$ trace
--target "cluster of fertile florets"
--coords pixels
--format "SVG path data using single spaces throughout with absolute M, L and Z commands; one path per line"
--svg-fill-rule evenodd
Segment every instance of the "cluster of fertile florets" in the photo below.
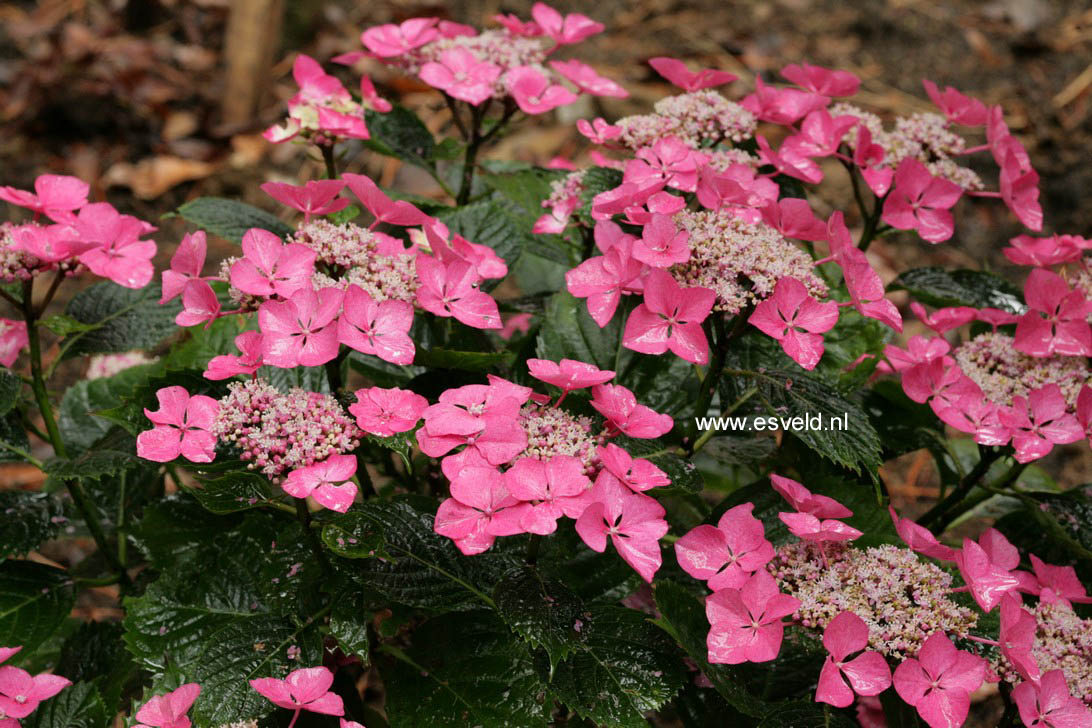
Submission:
M 676 225 L 688 233 L 690 256 L 688 260 L 671 268 L 670 272 L 682 285 L 704 287 L 713 290 L 717 296 L 714 310 L 733 315 L 773 295 L 776 283 L 783 278 L 790 277 L 804 283 L 810 296 L 818 299 L 827 295 L 827 285 L 814 271 L 812 259 L 801 249 L 764 221 L 747 221 L 726 211 L 683 211 L 676 216 Z
M 740 143 L 752 137 L 757 124 L 754 114 L 736 103 L 726 99 L 716 91 L 705 89 L 660 99 L 654 106 L 654 113 L 625 117 L 614 123 L 621 131 L 616 139 L 629 148 L 635 150 L 651 146 L 663 137 L 675 137 L 695 149 L 712 147 L 723 142 Z
M 888 657 L 900 659 L 916 655 L 927 636 L 938 631 L 963 637 L 975 626 L 978 617 L 974 611 L 955 602 L 950 598 L 953 576 L 934 564 L 921 559 L 909 549 L 888 545 L 861 550 L 836 544 L 827 550 L 827 566 L 822 563 L 817 546 L 806 542 L 796 542 L 779 547 L 769 567 L 780 588 L 800 601 L 797 615 L 803 627 L 822 632 L 840 612 L 848 610 L 860 617 L 869 626 L 869 646 Z
M 285 394 L 261 379 L 229 384 L 230 393 L 221 399 L 211 431 L 219 440 L 238 450 L 240 459 L 247 463 L 248 469 L 257 470 L 275 481 L 287 472 L 313 465 L 334 455 L 352 452 L 359 444 L 360 431 L 332 396 L 295 388 Z
M 576 44 L 602 31 L 604 26 L 578 13 L 563 15 L 541 2 L 532 7 L 533 21 L 523 21 L 511 15 L 499 15 L 495 18 L 502 28 L 479 31 L 469 26 L 431 18 L 413 18 L 398 25 L 390 24 L 369 28 L 360 36 L 368 55 L 396 68 L 417 75 L 421 80 L 444 93 L 452 105 L 461 101 L 476 107 L 495 99 L 504 101 L 507 118 L 518 109 L 528 114 L 539 114 L 574 102 L 581 92 L 601 96 L 626 96 L 627 92 L 617 84 L 597 74 L 593 68 L 577 60 L 547 60 L 562 46 Z M 350 63 L 365 54 L 349 54 L 338 59 Z
M 561 517 L 573 518 L 577 532 L 589 547 L 602 553 L 609 538 L 623 559 L 649 583 L 661 564 L 658 540 L 668 530 L 663 507 L 643 491 L 670 484 L 668 476 L 649 460 L 636 458 L 607 439 L 621 433 L 638 438 L 655 438 L 672 429 L 673 420 L 637 403 L 631 391 L 609 382 L 615 374 L 582 362 L 529 359 L 531 375 L 562 390 L 558 401 L 492 375 L 486 385 L 468 385 L 447 391 L 423 413 L 424 424 L 416 433 L 417 445 L 429 456 L 442 458 L 442 470 L 449 480 L 451 497 L 441 503 L 436 515 L 435 532 L 451 538 L 463 554 L 478 554 L 490 548 L 498 537 L 524 533 L 553 534 Z M 559 407 L 570 391 L 592 387 L 591 405 L 605 420 L 602 433 L 595 437 L 591 418 L 574 415 Z
M 414 304 L 418 285 L 416 270 L 416 252 L 406 249 L 403 241 L 367 229 L 350 222 L 336 224 L 326 220 L 314 220 L 300 226 L 288 242 L 302 245 L 316 252 L 316 272 L 312 279 L 315 288 L 358 286 L 368 293 L 376 302 L 392 299 Z
M 794 480 L 772 474 L 772 486 L 796 509 L 777 516 L 800 541 L 773 548 L 749 502 L 727 510 L 716 525 L 701 525 L 681 537 L 674 546 L 680 567 L 712 589 L 705 606 L 710 625 L 707 641 L 709 662 L 733 664 L 774 660 L 781 648 L 786 622 L 820 634 L 828 655 L 819 677 L 815 700 L 843 708 L 876 696 L 891 686 L 931 727 L 961 725 L 968 715 L 969 695 L 992 677 L 987 660 L 971 651 L 957 649 L 953 641 L 985 643 L 1001 650 L 992 663 L 997 673 L 1017 686 L 1013 695 L 1023 714 L 1032 702 L 1046 700 L 1084 722 L 1092 718 L 1079 699 L 1088 700 L 1092 630 L 1072 612 L 1071 601 L 1092 602 L 1072 568 L 1048 565 L 1031 555 L 1035 574 L 1019 571 L 1020 553 L 997 530 L 989 529 L 976 541 L 965 539 L 961 550 L 942 545 L 928 530 L 891 512 L 896 531 L 909 548 L 887 545 L 858 550 L 849 544 L 863 534 L 841 520 L 854 514 L 838 501 L 812 492 Z M 954 601 L 954 592 L 969 592 L 984 613 L 1002 607 L 998 641 L 974 635 L 979 613 Z M 953 589 L 953 575 L 924 558 L 955 563 L 964 585 Z M 1021 591 L 1040 600 L 1032 612 L 1021 607 Z
M 1047 358 L 1037 358 L 1024 353 L 1015 348 L 1012 336 L 999 332 L 985 332 L 959 345 L 952 352 L 952 356 L 959 367 L 981 390 L 986 400 L 1003 407 L 1011 406 L 1014 397 L 1026 397 L 1032 392 L 1054 382 L 1059 387 L 1070 413 L 1075 413 L 1079 393 L 1092 377 L 1086 357 L 1060 355 Z

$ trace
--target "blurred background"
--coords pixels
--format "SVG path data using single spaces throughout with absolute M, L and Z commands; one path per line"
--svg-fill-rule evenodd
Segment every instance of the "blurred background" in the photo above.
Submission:
M 232 196 L 283 214 L 257 187 L 270 178 L 294 181 L 322 176 L 320 165 L 301 145 L 268 145 L 259 133 L 284 115 L 284 101 L 296 91 L 289 71 L 297 51 L 310 54 L 356 89 L 358 73 L 327 62 L 334 55 L 360 49 L 359 33 L 368 26 L 427 14 L 481 27 L 500 11 L 528 17 L 531 0 L 428 2 L 368 0 L 44 0 L 0 3 L 0 183 L 26 188 L 43 172 L 75 174 L 92 183 L 92 197 L 159 224 L 160 262 L 166 262 L 183 231 L 181 221 L 160 218 L 187 200 L 202 195 Z M 606 32 L 577 47 L 579 56 L 630 90 L 629 100 L 591 100 L 519 125 L 490 154 L 543 164 L 556 155 L 586 162 L 587 146 L 572 125 L 577 118 L 642 113 L 671 90 L 644 62 L 653 55 L 673 55 L 698 65 L 729 69 L 742 77 L 723 91 L 732 99 L 748 93 L 754 73 L 773 81 L 782 65 L 800 61 L 852 70 L 864 80 L 857 102 L 886 117 L 931 109 L 920 84 L 927 77 L 1004 107 L 1007 123 L 1028 148 L 1040 176 L 1046 231 L 1092 235 L 1092 12 L 1086 0 L 757 0 L 743 1 L 603 0 L 594 3 L 557 0 L 559 10 L 584 12 L 607 26 Z M 963 200 L 954 240 L 932 247 L 911 235 L 886 237 L 869 250 L 886 281 L 911 266 L 988 267 L 1020 281 L 999 251 L 1020 229 L 1000 203 Z M 382 95 L 414 108 L 438 136 L 447 133 L 450 116 L 433 91 L 376 63 L 367 67 Z M 346 170 L 369 172 L 383 184 L 426 195 L 438 193 L 409 167 L 351 148 Z M 927 457 L 910 456 L 884 473 L 890 484 L 908 502 L 935 492 Z M 1092 458 L 1084 445 L 1064 449 L 1045 466 L 1065 488 L 1092 480 Z M 821 215 L 848 204 L 851 192 L 832 187 L 811 203 Z M 983 168 L 984 179 L 994 181 L 996 172 Z

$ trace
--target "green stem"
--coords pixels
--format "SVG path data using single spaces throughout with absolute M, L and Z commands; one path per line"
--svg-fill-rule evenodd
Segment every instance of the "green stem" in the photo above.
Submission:
M 362 463 L 357 470 L 357 475 L 362 496 L 364 499 L 377 494 L 377 491 L 371 477 L 366 464 Z
M 332 360 L 327 362 L 324 366 L 328 382 L 331 392 L 335 394 L 341 390 L 343 386 L 343 380 L 341 372 L 341 366 L 348 354 L 348 347 L 341 345 L 337 356 Z
M 37 315 L 33 305 L 33 279 L 23 284 L 23 313 L 27 328 L 32 378 L 31 386 L 50 440 L 57 457 L 68 458 L 68 453 L 58 428 L 43 376 L 40 333 L 36 323 Z M 116 553 L 108 547 L 108 542 L 102 525 L 95 511 L 95 507 L 78 479 L 70 479 L 63 482 L 104 559 L 117 574 L 123 588 L 131 583 L 124 564 L 118 558 Z
M 980 455 L 978 463 L 967 473 L 946 497 L 936 504 L 919 519 L 918 523 L 924 526 L 933 528 L 933 524 L 944 524 L 948 522 L 945 518 L 967 495 L 987 473 L 994 462 L 1001 457 L 1001 451 L 997 449 L 988 450 L 980 445 L 979 449 Z
M 877 228 L 879 224 L 882 213 L 883 202 L 886 198 L 886 194 L 884 198 L 877 198 L 872 213 L 865 218 L 865 224 L 858 242 L 858 247 L 862 252 L 866 251 L 877 236 Z
M 44 463 L 23 449 L 6 442 L 0 441 L 0 447 L 5 449 L 22 458 L 32 465 L 40 469 L 43 469 Z
M 464 156 L 461 181 L 456 200 L 457 205 L 461 206 L 467 204 L 472 190 L 474 171 L 479 150 L 482 143 L 481 130 L 481 123 L 484 111 L 478 107 L 471 107 L 471 125 L 469 129 L 469 136 Z
M 325 165 L 326 173 L 328 179 L 337 179 L 338 173 L 336 163 L 334 144 L 323 144 L 319 145 Z

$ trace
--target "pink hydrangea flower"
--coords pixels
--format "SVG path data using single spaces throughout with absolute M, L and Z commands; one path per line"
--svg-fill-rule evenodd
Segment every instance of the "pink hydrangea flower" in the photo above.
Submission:
M 152 697 L 137 711 L 135 718 L 140 723 L 133 728 L 190 728 L 191 720 L 186 715 L 192 705 L 199 695 L 201 688 L 197 683 L 187 683 L 172 691 Z
M 72 225 L 56 225 L 42 226 L 33 224 L 18 226 L 11 231 L 12 249 L 25 252 L 45 263 L 56 263 L 71 259 L 101 246 L 100 242 L 81 240 L 79 231 Z
M 1011 590 L 1002 595 L 1000 603 L 1000 627 L 998 639 L 1002 655 L 1024 680 L 1037 681 L 1040 677 L 1040 670 L 1032 651 L 1037 639 L 1038 624 L 1036 616 L 1021 606 L 1021 599 L 1017 591 Z
M 1030 558 L 1032 563 L 1035 576 L 1038 582 L 1038 595 L 1041 601 L 1051 603 L 1057 603 L 1071 606 L 1073 602 L 1080 603 L 1092 603 L 1092 598 L 1088 594 L 1072 566 L 1058 566 L 1045 563 L 1035 555 L 1031 553 Z
M 355 475 L 357 468 L 357 458 L 352 455 L 332 455 L 326 459 L 318 463 L 291 471 L 282 484 L 282 489 L 291 496 L 303 499 L 309 496 L 325 508 L 341 513 L 346 512 L 357 495 L 357 488 L 354 482 L 347 482 Z
M 284 368 L 321 365 L 335 358 L 338 351 L 338 327 L 336 319 L 342 306 L 343 292 L 336 288 L 326 288 L 316 292 L 310 289 L 299 289 L 286 301 L 266 301 L 259 309 L 259 323 L 262 333 L 263 359 L 266 364 Z
M 393 200 L 380 189 L 372 179 L 364 175 L 349 173 L 344 173 L 342 178 L 353 193 L 376 219 L 374 224 L 385 223 L 402 226 L 422 225 L 430 221 L 429 216 L 407 201 Z
M 595 235 L 598 242 L 605 234 L 600 230 L 617 229 L 619 237 L 618 243 L 606 249 L 603 255 L 589 258 L 565 274 L 567 289 L 574 297 L 587 299 L 586 304 L 589 315 L 601 327 L 606 326 L 613 317 L 623 293 L 633 287 L 643 268 L 642 264 L 631 256 L 634 237 L 623 233 L 614 222 L 603 221 L 596 224 Z
M 265 678 L 253 679 L 249 681 L 252 688 L 275 705 L 295 712 L 290 727 L 295 723 L 302 710 L 327 715 L 340 716 L 344 714 L 343 702 L 340 696 L 330 690 L 334 676 L 328 668 L 320 667 L 303 668 L 290 672 L 285 679 Z
M 978 312 L 975 308 L 963 306 L 941 308 L 929 314 L 921 304 L 916 302 L 911 302 L 910 306 L 915 315 L 929 328 L 938 334 L 943 334 L 951 330 L 958 328 L 975 320 Z
M 842 542 L 854 540 L 862 536 L 862 532 L 837 519 L 820 519 L 809 513 L 793 513 L 783 512 L 778 514 L 779 519 L 787 526 L 792 534 L 803 540 L 820 544 L 828 542 Z
M 815 494 L 798 482 L 789 478 L 775 474 L 770 474 L 771 486 L 795 509 L 802 513 L 808 513 L 821 519 L 840 518 L 847 518 L 853 516 L 853 511 L 843 505 L 833 498 L 819 494 Z
M 345 181 L 334 179 L 330 180 L 311 180 L 300 186 L 276 182 L 268 182 L 261 185 L 261 189 L 276 200 L 287 206 L 304 213 L 304 222 L 308 223 L 312 215 L 327 215 L 343 209 L 350 203 L 347 198 L 336 197 L 345 186 Z
M 296 243 L 285 244 L 274 234 L 258 228 L 252 228 L 244 234 L 242 242 L 244 257 L 234 262 L 230 269 L 230 283 L 236 288 L 249 295 L 267 297 L 275 295 L 288 299 L 299 290 L 310 288 L 316 255 L 315 251 Z
M 835 154 L 847 133 L 858 123 L 858 119 L 850 115 L 841 115 L 834 118 L 827 109 L 818 109 L 809 113 L 801 124 L 800 132 L 786 141 L 796 153 L 809 157 L 827 157 Z
M 762 209 L 762 219 L 787 237 L 810 241 L 819 241 L 827 238 L 827 229 L 826 224 L 817 218 L 806 199 L 788 197 L 778 200 L 770 200 Z
M 171 258 L 170 268 L 162 272 L 162 294 L 159 303 L 163 304 L 180 295 L 188 282 L 194 279 L 200 278 L 206 257 L 207 249 L 206 233 L 202 230 L 185 235 Z
M 713 664 L 739 664 L 745 662 L 769 662 L 779 654 L 784 632 L 783 618 L 792 614 L 800 607 L 800 601 L 790 595 L 781 593 L 773 577 L 763 569 L 758 569 L 738 588 L 726 588 L 715 592 L 706 599 L 706 613 L 711 626 L 707 637 L 708 659 Z
M 843 708 L 847 707 L 853 702 L 855 695 L 870 696 L 877 695 L 890 687 L 892 680 L 891 670 L 883 656 L 877 652 L 864 649 L 868 646 L 869 630 L 867 624 L 857 615 L 850 611 L 842 611 L 831 620 L 824 631 L 823 644 L 829 653 L 820 672 L 815 700 Z M 852 660 L 847 660 L 849 655 L 864 650 Z
M 558 46 L 577 43 L 591 36 L 602 32 L 605 26 L 579 13 L 573 13 L 563 16 L 555 9 L 541 2 L 536 2 L 532 7 L 531 13 L 534 20 L 544 34 L 553 39 Z
M 237 349 L 241 352 L 241 356 L 229 355 L 220 355 L 211 359 L 204 374 L 205 378 L 212 380 L 222 380 L 241 374 L 254 374 L 263 364 L 263 357 L 262 336 L 260 332 L 254 331 L 247 331 L 235 337 L 234 342 Z
M 608 443 L 597 450 L 597 454 L 603 466 L 598 477 L 615 479 L 635 492 L 642 492 L 658 487 L 669 485 L 671 481 L 667 474 L 649 460 L 641 458 L 633 458 L 628 451 L 612 443 Z
M 608 370 L 600 370 L 596 366 L 575 360 L 563 359 L 559 362 L 542 359 L 531 358 L 527 360 L 527 366 L 531 376 L 561 389 L 564 395 L 573 390 L 581 389 L 608 382 L 614 378 L 615 372 Z
M 303 131 L 314 134 L 313 140 L 317 143 L 331 144 L 337 137 L 366 139 L 370 136 L 362 114 L 363 110 L 337 78 L 324 72 L 321 65 L 314 59 L 304 54 L 297 54 L 293 64 L 293 76 L 300 90 L 287 102 L 288 118 L 284 126 L 274 125 L 265 130 L 261 136 L 273 143 L 281 143 L 294 138 Z M 378 97 L 369 78 L 362 77 L 360 87 L 363 99 L 367 105 L 380 111 L 390 111 L 391 105 Z M 335 62 L 346 59 L 340 56 Z
M 122 286 L 135 289 L 142 288 L 150 282 L 154 274 L 154 267 L 151 261 L 156 252 L 156 244 L 152 241 L 138 239 L 143 235 L 156 229 L 133 217 L 121 214 L 109 203 L 91 203 L 81 208 L 74 224 L 82 240 L 87 243 L 94 243 L 98 246 L 81 253 L 79 259 L 95 274 L 109 279 Z
M 1010 151 L 1001 169 L 999 180 L 1001 199 L 1022 224 L 1034 231 L 1041 231 L 1043 222 L 1043 213 L 1039 200 L 1039 175 L 1033 168 L 1022 169 L 1014 154 Z
M 805 369 L 811 370 L 817 365 L 824 352 L 823 338 L 821 334 L 833 328 L 838 320 L 838 305 L 832 301 L 821 303 L 810 296 L 806 287 L 795 278 L 783 277 L 777 281 L 772 296 L 759 302 L 747 321 L 779 342 L 784 352 Z
M 954 221 L 950 210 L 962 196 L 962 188 L 950 181 L 941 177 L 934 177 L 923 164 L 913 157 L 907 157 L 900 162 L 895 172 L 893 189 L 884 202 L 882 220 L 893 227 L 904 230 L 916 230 L 922 239 L 935 244 L 950 239 L 954 229 Z
M 451 97 L 465 101 L 473 105 L 479 105 L 491 97 L 494 90 L 494 84 L 502 72 L 501 68 L 487 61 L 480 60 L 466 48 L 454 47 L 440 54 L 439 61 L 431 61 L 424 64 L 419 73 L 420 78 L 430 85 L 445 92 Z
M 580 90 L 595 96 L 622 98 L 628 97 L 629 93 L 623 87 L 611 80 L 600 75 L 590 66 L 576 59 L 572 59 L 565 61 L 559 61 L 553 60 L 548 63 L 556 72 L 571 82 Z
M 856 95 L 860 85 L 860 79 L 855 75 L 845 70 L 833 70 L 805 63 L 801 64 L 790 64 L 781 70 L 782 77 L 811 92 L 825 96 L 838 97 L 846 97 Z
M 350 284 L 345 292 L 343 312 L 338 321 L 337 328 L 338 341 L 362 353 L 374 355 L 383 360 L 396 364 L 407 365 L 412 363 L 415 355 L 415 346 L 409 335 L 414 313 L 412 305 L 404 301 L 392 300 L 376 302 L 368 292 L 354 284 Z
M 1092 724 L 1092 713 L 1082 700 L 1072 696 L 1067 685 L 1065 674 L 1060 668 L 1044 673 L 1038 683 L 1027 681 L 1021 683 L 1012 690 L 1012 699 L 1016 703 L 1022 722 L 1030 728 L 1083 728 Z
M 547 76 L 535 68 L 528 66 L 521 66 L 507 71 L 506 82 L 509 92 L 521 110 L 528 114 L 539 114 L 547 112 L 555 108 L 573 103 L 579 96 L 561 84 L 552 84 Z
M 25 321 L 0 318 L 0 364 L 11 369 L 22 350 L 26 349 L 29 345 L 28 331 Z
M 0 199 L 31 210 L 37 216 L 43 214 L 58 222 L 72 222 L 74 218 L 73 212 L 88 203 L 89 185 L 76 177 L 50 174 L 43 174 L 36 178 L 34 184 L 35 189 L 34 193 L 7 186 L 0 187 Z
M 690 251 L 687 242 L 690 234 L 684 229 L 679 229 L 670 215 L 653 214 L 643 228 L 641 237 L 633 243 L 632 256 L 639 261 L 656 268 L 668 268 L 676 264 L 686 262 L 690 257 Z
M 577 520 L 575 526 L 577 532 L 588 547 L 601 553 L 605 550 L 608 537 L 624 561 L 649 584 L 662 562 L 659 540 L 669 529 L 664 508 L 653 498 L 630 490 L 616 481 L 599 481 L 591 493 L 591 501 Z
M 648 354 L 661 354 L 669 350 L 684 359 L 697 364 L 707 364 L 709 354 L 707 338 L 700 324 L 711 312 L 716 296 L 713 290 L 698 286 L 684 288 L 666 271 L 656 269 L 651 271 L 645 280 L 644 301 L 629 316 L 623 334 L 623 345 L 632 350 Z
M 182 293 L 182 300 L 183 308 L 175 318 L 176 325 L 184 327 L 193 326 L 202 323 L 210 324 L 221 314 L 221 305 L 219 299 L 207 281 L 199 279 L 193 279 L 186 283 Z
M 674 424 L 670 415 L 657 413 L 648 407 L 638 404 L 632 391 L 620 385 L 605 384 L 594 386 L 592 399 L 590 403 L 593 408 L 608 420 L 609 427 L 630 437 L 641 439 L 650 439 L 658 437 L 670 431 Z
M 11 666 L 0 666 L 0 713 L 9 726 L 18 727 L 18 721 L 28 716 L 36 710 L 41 702 L 53 697 L 72 684 L 68 679 L 52 674 L 41 674 L 32 676 L 24 670 Z
M 1002 565 L 981 545 L 969 539 L 964 539 L 963 547 L 956 559 L 956 563 L 971 594 L 982 609 L 988 612 L 993 610 L 1000 602 L 1003 595 L 1019 587 L 1020 581 L 1011 571 L 1014 565 Z
M 813 161 L 797 143 L 790 143 L 793 138 L 787 139 L 778 150 L 774 150 L 764 136 L 756 135 L 755 140 L 759 149 L 759 156 L 763 162 L 774 167 L 778 172 L 811 184 L 817 184 L 823 180 L 823 173 L 817 163 Z
M 626 165 L 623 178 L 625 182 L 635 182 L 644 187 L 657 185 L 661 183 L 680 190 L 691 192 L 696 191 L 699 172 L 705 156 L 691 148 L 675 136 L 659 138 L 651 147 L 645 147 L 637 151 L 634 159 L 629 161 Z M 659 190 L 649 189 L 649 195 Z
M 607 144 L 621 136 L 622 131 L 621 127 L 609 124 L 602 117 L 598 117 L 589 123 L 586 119 L 581 119 L 577 121 L 577 128 L 580 133 L 593 143 L 602 145 Z
M 1030 272 L 1025 284 L 1025 297 L 1029 310 L 1018 319 L 1013 346 L 1018 350 L 1036 357 L 1045 357 L 1057 354 L 1087 356 L 1092 354 L 1092 330 L 1086 318 L 1092 313 L 1092 301 L 1087 300 L 1080 289 L 1071 289 L 1061 276 L 1051 271 L 1039 268 Z
M 931 531 L 907 518 L 899 518 L 893 507 L 889 507 L 889 513 L 898 535 L 910 549 L 925 556 L 944 561 L 955 561 L 958 554 L 957 550 L 939 543 Z
M 412 18 L 398 25 L 388 24 L 373 27 L 364 31 L 361 36 L 361 42 L 371 53 L 380 58 L 390 58 L 399 56 L 433 41 L 439 37 L 436 18 Z
M 893 680 L 896 691 L 903 700 L 916 708 L 919 715 L 931 728 L 952 728 L 963 724 L 969 711 L 970 694 L 983 683 L 988 665 L 981 657 L 957 649 L 943 632 L 934 632 L 926 641 L 916 657 L 904 660 L 895 670 Z
M 524 532 L 521 521 L 529 505 L 512 496 L 507 487 L 505 476 L 492 467 L 467 467 L 462 469 L 452 481 L 450 487 L 451 497 L 441 503 L 435 516 L 434 532 L 452 539 L 463 554 L 470 555 L 480 553 L 491 547 L 496 537 L 513 535 Z
M 468 385 L 446 391 L 440 395 L 438 403 L 427 408 L 423 414 L 426 423 L 415 434 L 422 452 L 431 457 L 441 457 L 464 443 L 479 454 L 491 465 L 500 465 L 509 461 L 527 447 L 526 432 L 520 427 L 518 417 L 520 408 L 530 397 L 532 390 L 497 378 L 491 378 L 489 385 Z
M 722 85 L 737 80 L 737 76 L 729 72 L 713 69 L 702 69 L 695 72 L 690 70 L 684 62 L 678 59 L 667 57 L 654 57 L 647 62 L 659 74 L 674 85 L 687 92 L 697 91 Z
M 1001 250 L 1009 260 L 1018 265 L 1044 267 L 1073 262 L 1079 259 L 1084 251 L 1092 247 L 1092 241 L 1073 235 L 1055 235 L 1044 237 L 1038 237 L 1022 234 L 1010 239 L 1010 246 Z
M 1027 398 L 1015 396 L 1011 407 L 1001 408 L 999 414 L 1002 425 L 1012 433 L 1012 444 L 1016 451 L 1014 457 L 1018 462 L 1025 463 L 1041 458 L 1050 452 L 1055 444 L 1068 444 L 1085 438 L 1084 430 L 1073 415 L 1068 413 L 1065 399 L 1058 385 L 1051 383 L 1032 391 Z
M 755 76 L 755 91 L 740 102 L 742 106 L 753 113 L 761 121 L 788 126 L 797 122 L 813 110 L 827 106 L 830 101 L 828 97 L 808 91 L 787 88 L 783 89 L 765 84 L 760 77 Z
M 728 588 L 739 589 L 745 584 L 751 574 L 763 568 L 774 556 L 773 545 L 766 539 L 763 523 L 753 516 L 754 503 L 745 503 L 727 510 L 721 517 L 716 527 L 708 524 L 699 525 L 680 538 L 675 545 L 675 553 L 680 566 L 694 578 L 706 581 L 709 588 L 714 591 Z
M 583 462 L 574 456 L 555 455 L 548 460 L 544 461 L 529 457 L 518 460 L 504 475 L 506 485 L 510 494 L 519 500 L 529 503 L 529 507 L 522 512 L 520 527 L 530 533 L 545 535 L 555 532 L 557 520 L 564 515 L 571 518 L 579 518 L 588 502 L 582 497 L 591 487 L 591 482 L 585 474 Z
M 137 453 L 140 457 L 157 462 L 169 462 L 180 455 L 193 462 L 207 463 L 213 461 L 216 444 L 216 439 L 211 430 L 219 408 L 218 401 L 204 395 L 190 395 L 182 386 L 172 386 L 159 389 L 156 396 L 160 406 L 156 411 L 144 410 L 145 416 L 156 426 L 151 430 L 143 431 L 137 438 Z
M 416 268 L 420 283 L 417 293 L 417 301 L 426 310 L 440 317 L 452 317 L 469 326 L 482 329 L 498 329 L 502 326 L 496 300 L 476 287 L 479 277 L 472 265 L 462 261 L 454 261 L 446 264 L 430 256 L 417 255 Z
M 355 392 L 357 401 L 348 407 L 349 412 L 356 418 L 357 425 L 363 430 L 379 437 L 387 437 L 414 429 L 429 405 L 424 397 L 411 391 L 398 388 L 383 389 L 377 386 L 366 389 L 360 389 Z
M 908 340 L 906 351 L 892 344 L 886 344 L 884 351 L 884 355 L 895 372 L 902 372 L 915 365 L 928 362 L 945 357 L 951 349 L 951 345 L 941 337 L 927 337 L 919 335 L 914 335 Z M 948 367 L 955 361 L 947 361 Z
M 447 239 L 448 229 L 442 222 L 435 221 L 425 227 L 426 237 L 436 258 L 446 265 L 458 262 L 470 264 L 479 279 L 500 279 L 508 274 L 507 264 L 488 246 L 470 242 L 458 234 L 454 235 L 449 244 Z
M 923 85 L 932 102 L 945 114 L 949 121 L 968 126 L 982 126 L 986 124 L 987 118 L 987 110 L 984 104 L 978 100 L 963 94 L 953 87 L 947 86 L 942 93 L 935 83 L 927 79 L 923 79 Z

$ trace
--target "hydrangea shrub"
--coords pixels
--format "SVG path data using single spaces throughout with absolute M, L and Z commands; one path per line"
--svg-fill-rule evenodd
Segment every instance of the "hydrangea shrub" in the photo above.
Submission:
M 726 94 L 736 75 L 655 57 L 649 65 L 678 90 L 638 116 L 578 121 L 596 165 L 582 169 L 561 158 L 546 169 L 481 157 L 514 124 L 589 96 L 626 96 L 626 90 L 571 53 L 605 28 L 590 18 L 535 4 L 531 20 L 505 15 L 486 31 L 428 17 L 364 30 L 362 51 L 332 60 L 351 67 L 366 56 L 435 88 L 456 136 L 439 141 L 412 112 L 381 97 L 367 75 L 352 92 L 316 60 L 298 55 L 286 118 L 265 135 L 323 158 L 326 179 L 262 184 L 280 215 L 226 199 L 196 198 L 176 211 L 192 226 L 157 275 L 153 225 L 90 198 L 86 182 L 43 174 L 31 190 L 0 188 L 14 215 L 0 226 L 0 293 L 11 317 L 0 320 L 0 459 L 44 471 L 42 491 L 4 490 L 0 541 L 0 728 L 581 725 L 960 726 L 983 699 L 1004 725 L 1075 728 L 1092 725 L 1091 501 L 1084 489 L 1061 489 L 1033 462 L 1092 435 L 1092 284 L 1084 237 L 1044 234 L 1036 172 L 998 107 L 925 81 L 935 111 L 886 120 L 852 103 L 861 83 L 852 73 L 802 64 L 781 69 L 781 81 L 747 80 L 750 94 Z M 1028 272 L 1022 287 L 980 269 L 910 268 L 885 283 L 866 250 L 881 235 L 906 246 L 952 244 L 955 208 L 964 197 L 994 198 L 1028 229 L 1002 251 Z M 915 520 L 891 509 L 881 466 L 913 450 L 930 457 L 943 485 L 939 502 Z M 436 199 L 408 197 L 339 167 L 364 149 L 423 168 L 437 183 Z M 94 544 L 66 568 L 40 554 L 43 542 Z M 238 243 L 234 256 L 209 262 L 208 235 Z M 65 389 L 57 367 L 80 356 L 85 377 Z M 849 186 L 854 204 L 832 210 L 830 189 Z M 897 338 L 909 313 L 930 333 Z M 64 283 L 73 290 L 62 312 L 50 304 Z

